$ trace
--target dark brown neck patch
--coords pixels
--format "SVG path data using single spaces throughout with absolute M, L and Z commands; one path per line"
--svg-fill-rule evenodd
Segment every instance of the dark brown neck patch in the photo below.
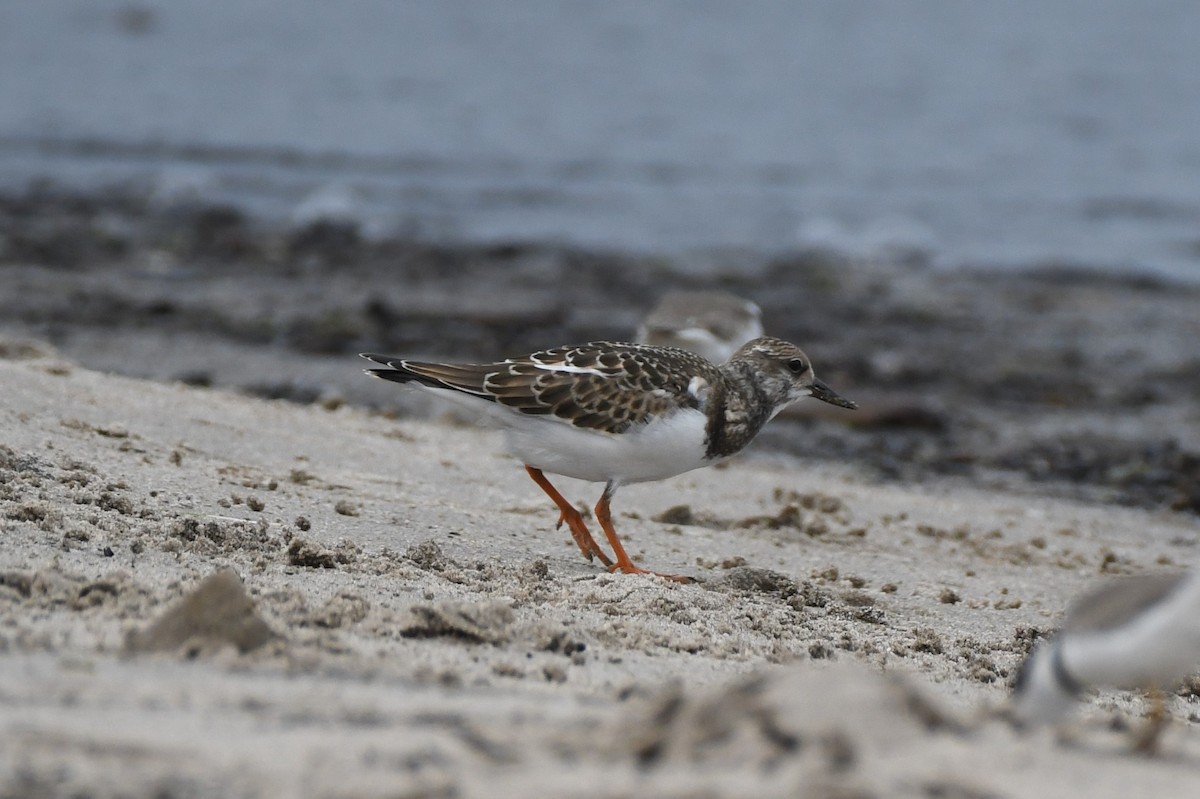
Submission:
M 723 373 L 720 381 L 713 386 L 708 402 L 708 418 L 706 428 L 706 456 L 711 459 L 728 457 L 743 449 L 758 433 L 770 417 L 775 406 L 745 365 L 730 363 L 730 367 L 741 372 L 738 376 L 746 379 L 731 380 Z

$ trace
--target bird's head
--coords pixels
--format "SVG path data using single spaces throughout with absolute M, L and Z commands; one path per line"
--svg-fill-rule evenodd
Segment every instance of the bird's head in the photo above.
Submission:
M 770 398 L 775 401 L 776 407 L 781 407 L 802 397 L 809 396 L 837 406 L 849 409 L 857 408 L 856 404 L 838 394 L 816 376 L 809 358 L 803 351 L 793 344 L 773 337 L 760 337 L 744 344 L 729 360 L 728 364 L 740 364 L 751 369 L 756 375 Z

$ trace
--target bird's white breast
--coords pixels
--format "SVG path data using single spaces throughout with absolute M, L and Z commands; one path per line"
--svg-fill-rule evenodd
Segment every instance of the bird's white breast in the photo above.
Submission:
M 700 410 L 684 409 L 616 434 L 576 427 L 568 421 L 550 416 L 528 415 L 476 395 L 428 386 L 417 386 L 422 390 L 439 396 L 471 410 L 481 420 L 504 431 L 507 450 L 527 464 L 551 473 L 596 482 L 615 480 L 622 484 L 659 480 L 712 464 L 705 456 L 706 416 Z
M 1189 674 L 1200 669 L 1200 579 L 1193 575 L 1187 583 L 1136 617 L 1114 629 L 1069 633 L 1064 643 L 1064 660 L 1073 675 L 1087 684 L 1125 688 L 1169 687 Z
M 527 416 L 521 419 L 510 419 L 504 428 L 508 449 L 524 462 L 548 472 L 584 480 L 599 482 L 614 480 L 624 484 L 663 479 L 710 464 L 705 457 L 705 414 L 689 408 L 615 434 L 575 427 L 565 421 L 547 417 Z

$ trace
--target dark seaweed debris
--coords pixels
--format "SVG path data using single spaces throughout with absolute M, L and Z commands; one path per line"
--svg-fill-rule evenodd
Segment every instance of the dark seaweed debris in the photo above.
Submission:
M 934 270 L 915 262 L 865 263 L 824 251 L 701 253 L 682 258 L 624 253 L 539 242 L 430 242 L 404 236 L 367 237 L 351 222 L 317 222 L 299 229 L 265 221 L 229 205 L 159 204 L 148 195 L 125 189 L 81 194 L 42 185 L 18 195 L 0 195 L 0 268 L 11 291 L 0 293 L 0 334 L 51 341 L 66 356 L 94 366 L 201 385 L 234 386 L 257 395 L 309 403 L 354 396 L 363 383 L 353 355 L 360 351 L 410 352 L 466 359 L 512 355 L 570 342 L 629 338 L 643 314 L 669 289 L 721 288 L 760 304 L 768 332 L 803 344 L 826 382 L 861 403 L 858 412 L 776 420 L 752 446 L 859 465 L 880 479 L 911 481 L 945 474 L 971 481 L 1000 472 L 1061 494 L 1200 514 L 1200 427 L 1191 404 L 1200 393 L 1200 366 L 1193 345 L 1200 338 L 1199 287 L 1049 265 L 1020 272 Z M 237 360 L 206 357 L 206 345 L 236 347 L 243 364 L 260 352 L 258 368 L 237 370 Z M 111 357 L 132 334 L 144 349 L 136 359 Z M 318 380 L 310 372 L 320 363 L 337 363 Z

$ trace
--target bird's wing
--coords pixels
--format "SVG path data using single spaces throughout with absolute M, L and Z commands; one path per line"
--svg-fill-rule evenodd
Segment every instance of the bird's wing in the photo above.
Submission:
M 390 368 L 370 371 L 378 376 L 400 382 L 415 381 L 435 388 L 439 387 L 474 394 L 527 414 L 548 416 L 582 428 L 619 434 L 631 426 L 685 408 L 703 409 L 712 384 L 719 378 L 719 371 L 711 363 L 686 351 L 599 342 L 547 350 L 527 356 L 489 364 L 444 364 L 365 356 Z
M 1147 610 L 1181 587 L 1190 576 L 1185 573 L 1153 573 L 1130 576 L 1107 582 L 1087 592 L 1074 601 L 1062 629 L 1074 632 L 1095 632 L 1119 627 Z

